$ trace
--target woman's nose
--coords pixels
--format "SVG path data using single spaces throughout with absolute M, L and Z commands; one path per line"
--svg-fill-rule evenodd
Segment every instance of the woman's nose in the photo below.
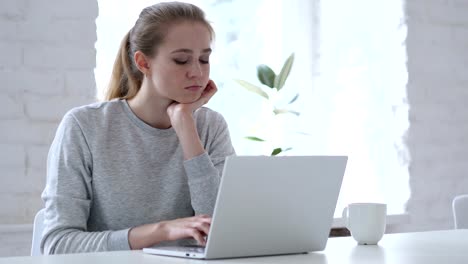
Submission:
M 190 78 L 197 77 L 201 77 L 203 75 L 202 68 L 199 62 L 198 62 L 191 64 L 188 74 L 188 75 Z

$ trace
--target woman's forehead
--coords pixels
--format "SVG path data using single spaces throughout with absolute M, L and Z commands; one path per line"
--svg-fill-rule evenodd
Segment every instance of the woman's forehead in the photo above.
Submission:
M 161 47 L 167 51 L 174 52 L 172 51 L 191 52 L 210 52 L 211 40 L 211 33 L 207 27 L 201 23 L 193 22 L 183 22 L 170 26 Z

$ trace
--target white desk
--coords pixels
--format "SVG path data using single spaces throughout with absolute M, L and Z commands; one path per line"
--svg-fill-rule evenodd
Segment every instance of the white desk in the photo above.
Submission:
M 328 264 L 365 263 L 426 264 L 441 264 L 468 263 L 468 230 L 449 230 L 447 231 L 439 231 L 415 233 L 391 234 L 385 235 L 378 246 L 358 246 L 352 238 L 330 238 L 326 250 L 322 252 L 297 255 L 250 258 L 245 258 L 222 260 L 210 260 L 206 261 L 154 256 L 145 254 L 140 251 L 127 251 L 81 254 L 33 257 L 0 258 L 0 264 L 76 264 L 80 263 L 91 264 L 121 264 L 125 263 L 146 264 L 159 264 L 163 263 L 172 264 L 215 264 L 226 263 L 243 264 L 266 263 L 287 263 Z

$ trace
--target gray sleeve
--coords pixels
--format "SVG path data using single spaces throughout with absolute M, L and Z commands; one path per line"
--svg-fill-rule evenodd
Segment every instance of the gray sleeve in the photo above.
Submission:
M 45 214 L 44 229 L 41 244 L 41 251 L 45 254 L 53 254 L 87 252 L 119 250 L 129 250 L 128 237 L 128 229 L 115 231 L 87 232 L 87 222 L 93 197 L 91 182 L 92 182 L 92 156 L 82 130 L 73 114 L 69 112 L 65 116 L 58 128 L 56 135 L 49 152 L 47 164 L 47 183 L 42 195 L 45 205 Z
M 221 114 L 215 113 L 213 120 L 204 125 L 212 126 L 212 132 L 205 148 L 205 153 L 184 162 L 185 171 L 187 175 L 191 198 L 191 203 L 196 215 L 203 214 L 212 215 L 216 201 L 218 189 L 225 160 L 227 156 L 235 155 L 235 151 L 232 145 L 227 124 Z

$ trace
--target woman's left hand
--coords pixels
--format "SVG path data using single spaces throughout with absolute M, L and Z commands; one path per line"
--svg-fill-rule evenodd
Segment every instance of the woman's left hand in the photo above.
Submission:
M 172 126 L 176 127 L 180 121 L 188 116 L 192 116 L 193 112 L 204 105 L 209 102 L 209 101 L 217 91 L 217 87 L 213 81 L 209 80 L 208 84 L 202 93 L 200 98 L 198 100 L 191 103 L 180 103 L 174 102 L 167 108 L 167 112 L 171 121 Z

